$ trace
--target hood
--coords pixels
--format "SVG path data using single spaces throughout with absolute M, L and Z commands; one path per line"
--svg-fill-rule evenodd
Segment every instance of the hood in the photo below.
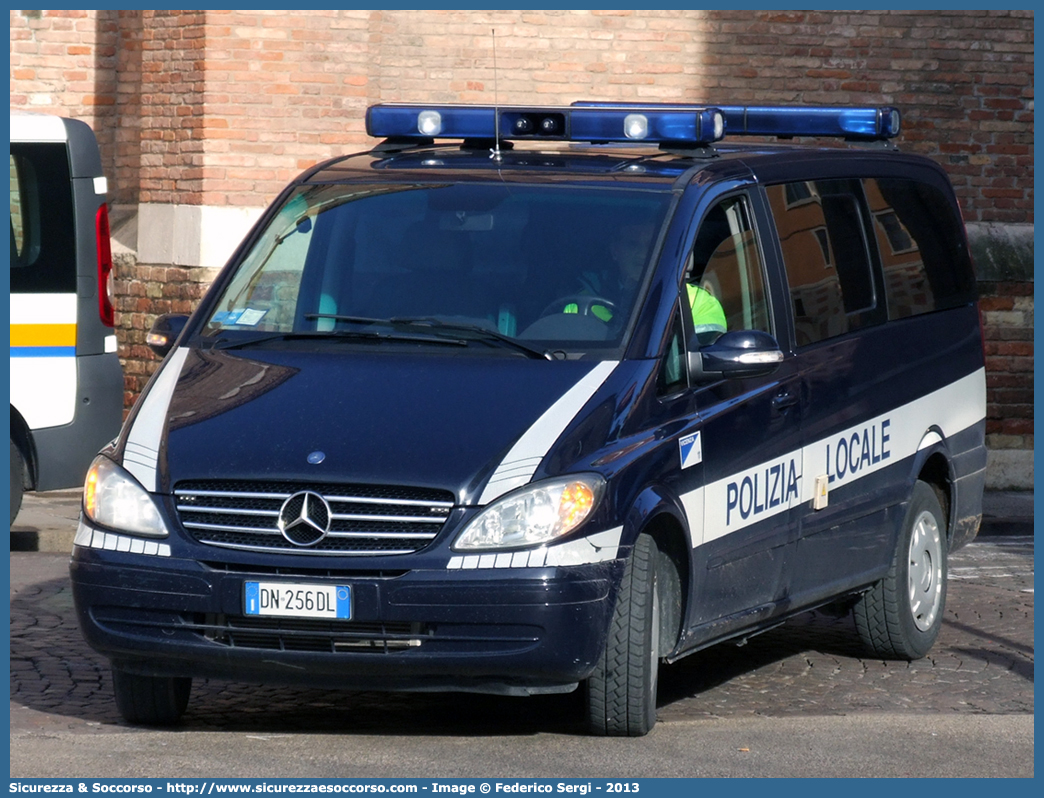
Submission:
M 172 354 L 136 412 L 130 426 L 124 454 L 125 465 L 139 476 L 139 450 L 154 449 L 154 489 L 167 493 L 184 480 L 283 480 L 425 487 L 450 490 L 460 503 L 473 503 L 492 474 L 503 480 L 506 465 L 526 459 L 530 475 L 565 427 L 597 389 L 614 365 L 589 361 L 547 361 L 520 358 L 292 351 L 207 351 L 181 349 Z M 151 448 L 138 445 L 157 424 L 162 427 Z M 527 477 L 502 486 L 507 489 L 529 481 Z

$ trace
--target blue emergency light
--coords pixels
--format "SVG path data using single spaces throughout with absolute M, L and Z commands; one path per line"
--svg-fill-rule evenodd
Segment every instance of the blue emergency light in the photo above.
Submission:
M 870 140 L 888 139 L 899 135 L 901 123 L 899 110 L 891 106 L 871 107 L 817 106 L 742 106 L 720 105 L 715 107 L 725 115 L 727 135 L 792 137 L 797 136 L 834 137 Z M 700 107 L 681 104 L 629 104 L 582 101 L 574 103 L 572 107 L 585 108 L 604 108 L 683 109 Z
M 548 140 L 586 142 L 634 142 L 703 145 L 719 140 L 725 132 L 724 115 L 715 107 L 701 107 L 587 106 L 540 107 L 397 104 L 379 104 L 366 109 L 366 131 L 369 136 L 392 139 L 422 141 L 437 139 L 493 140 Z

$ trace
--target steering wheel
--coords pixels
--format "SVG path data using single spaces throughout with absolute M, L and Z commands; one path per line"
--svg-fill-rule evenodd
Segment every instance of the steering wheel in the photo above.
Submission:
M 546 306 L 540 315 L 541 317 L 564 313 L 565 308 L 570 305 L 577 305 L 576 314 L 584 316 L 593 316 L 604 322 L 605 320 L 592 313 L 592 307 L 597 306 L 603 307 L 615 316 L 615 303 L 605 297 L 588 295 L 572 294 L 558 298 Z

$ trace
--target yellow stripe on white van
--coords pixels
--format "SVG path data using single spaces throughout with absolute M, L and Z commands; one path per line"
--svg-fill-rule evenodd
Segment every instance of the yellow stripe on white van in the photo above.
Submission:
M 11 348 L 24 347 L 75 347 L 76 341 L 76 324 L 10 324 L 10 344 Z

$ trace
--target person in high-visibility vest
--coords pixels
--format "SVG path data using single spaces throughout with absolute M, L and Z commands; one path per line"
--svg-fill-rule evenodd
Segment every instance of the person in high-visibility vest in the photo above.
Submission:
M 642 275 L 642 269 L 652 237 L 652 230 L 646 225 L 625 225 L 617 230 L 609 244 L 609 254 L 618 267 L 618 277 L 616 289 L 607 292 L 599 273 L 586 272 L 579 277 L 582 285 L 580 294 L 610 299 L 616 296 L 627 296 L 635 289 Z M 691 283 L 686 285 L 687 294 L 696 333 L 724 332 L 728 329 L 725 314 L 719 301 L 706 289 Z M 613 318 L 613 309 L 594 302 L 589 309 L 588 313 L 607 323 Z M 580 312 L 579 303 L 572 302 L 563 307 L 563 313 L 575 314 Z
M 727 332 L 727 321 L 721 303 L 706 289 L 691 283 L 686 284 L 687 294 L 692 314 L 695 333 L 722 332 Z

